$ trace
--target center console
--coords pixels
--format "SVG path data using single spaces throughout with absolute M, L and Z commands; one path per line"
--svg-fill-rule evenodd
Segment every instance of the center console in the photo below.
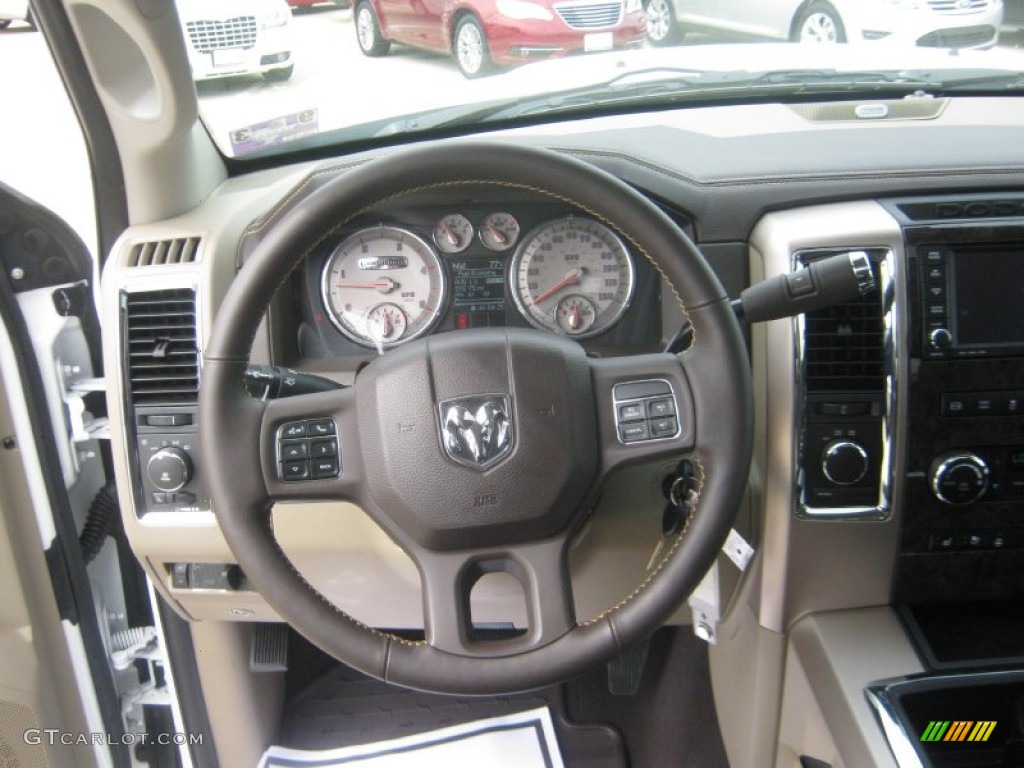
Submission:
M 1024 418 L 1024 218 L 1024 198 L 1010 195 L 964 199 L 915 199 L 894 201 L 887 207 L 903 224 L 906 247 L 911 359 L 901 542 L 894 591 L 895 603 L 917 604 L 1024 599 Z

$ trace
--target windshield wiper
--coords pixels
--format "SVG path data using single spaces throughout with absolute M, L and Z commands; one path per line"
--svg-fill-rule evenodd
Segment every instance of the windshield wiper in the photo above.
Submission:
M 679 70 L 652 68 L 623 73 L 603 82 L 525 99 L 511 99 L 471 106 L 455 115 L 448 109 L 445 121 L 432 123 L 432 127 L 448 127 L 507 120 L 540 114 L 569 112 L 592 108 L 604 108 L 648 102 L 655 107 L 679 102 L 727 98 L 737 96 L 757 98 L 767 96 L 866 94 L 873 96 L 903 96 L 919 92 L 929 92 L 941 85 L 941 80 L 921 77 L 915 73 L 890 71 L 787 70 L 767 72 Z M 424 122 L 421 114 L 416 122 Z

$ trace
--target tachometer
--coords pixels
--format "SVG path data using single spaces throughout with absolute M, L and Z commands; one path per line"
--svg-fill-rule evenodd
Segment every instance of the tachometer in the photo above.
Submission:
M 542 224 L 527 235 L 512 260 L 510 270 L 513 296 L 519 309 L 530 323 L 536 327 L 580 338 L 594 336 L 608 329 L 622 317 L 632 297 L 634 281 L 634 266 L 628 251 L 620 239 L 608 228 L 595 220 L 570 216 Z
M 382 225 L 357 231 L 341 243 L 328 258 L 322 274 L 322 296 L 329 318 L 343 334 L 359 344 L 381 348 L 391 347 L 421 336 L 436 324 L 440 316 L 446 292 L 445 274 L 438 256 L 426 242 L 411 232 L 400 228 Z

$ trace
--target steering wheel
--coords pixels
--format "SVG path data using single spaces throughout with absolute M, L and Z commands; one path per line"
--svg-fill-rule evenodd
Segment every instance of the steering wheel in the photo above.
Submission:
M 402 151 L 366 164 L 327 183 L 278 221 L 238 273 L 218 310 L 203 362 L 199 412 L 203 466 L 219 527 L 244 573 L 277 613 L 322 650 L 371 676 L 407 687 L 444 693 L 483 694 L 529 690 L 562 681 L 617 656 L 653 632 L 695 588 L 726 538 L 747 482 L 752 450 L 752 396 L 746 348 L 724 290 L 693 243 L 660 209 L 624 183 L 591 165 L 548 150 L 495 143 L 457 142 Z M 646 354 L 609 359 L 589 358 L 576 342 L 552 333 L 514 328 L 467 330 L 421 338 L 381 355 L 361 371 L 351 388 L 263 402 L 248 395 L 243 377 L 258 324 L 277 289 L 302 259 L 357 216 L 391 200 L 452 189 L 500 188 L 568 203 L 612 228 L 661 274 L 694 330 L 694 342 L 684 354 Z M 294 568 L 274 538 L 270 512 L 273 503 L 303 499 L 347 500 L 358 504 L 413 558 L 422 578 L 426 639 L 414 641 L 366 626 L 328 602 Z M 632 594 L 597 617 L 580 619 L 575 612 L 567 559 L 568 546 L 591 510 L 605 479 L 624 465 L 687 456 L 697 468 L 699 501 Z M 528 628 L 512 640 L 479 640 L 473 632 L 469 593 L 484 573 L 510 573 L 524 590 Z M 338 450 L 337 476 L 293 482 L 280 477 L 281 439 L 308 428 Z M 657 436 L 623 428 L 622 407 L 656 400 L 676 417 L 674 434 Z

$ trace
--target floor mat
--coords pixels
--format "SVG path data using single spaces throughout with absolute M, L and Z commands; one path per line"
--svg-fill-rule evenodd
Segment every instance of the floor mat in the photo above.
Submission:
M 290 637 L 288 684 L 279 744 L 296 749 L 324 749 L 374 742 L 544 706 L 550 709 L 566 767 L 580 768 L 728 768 L 714 710 L 707 665 L 707 649 L 687 627 L 660 630 L 654 637 L 638 695 L 617 697 L 608 692 L 606 668 L 602 667 L 567 684 L 529 693 L 489 697 L 442 696 L 407 690 L 369 678 L 323 655 L 296 634 Z

